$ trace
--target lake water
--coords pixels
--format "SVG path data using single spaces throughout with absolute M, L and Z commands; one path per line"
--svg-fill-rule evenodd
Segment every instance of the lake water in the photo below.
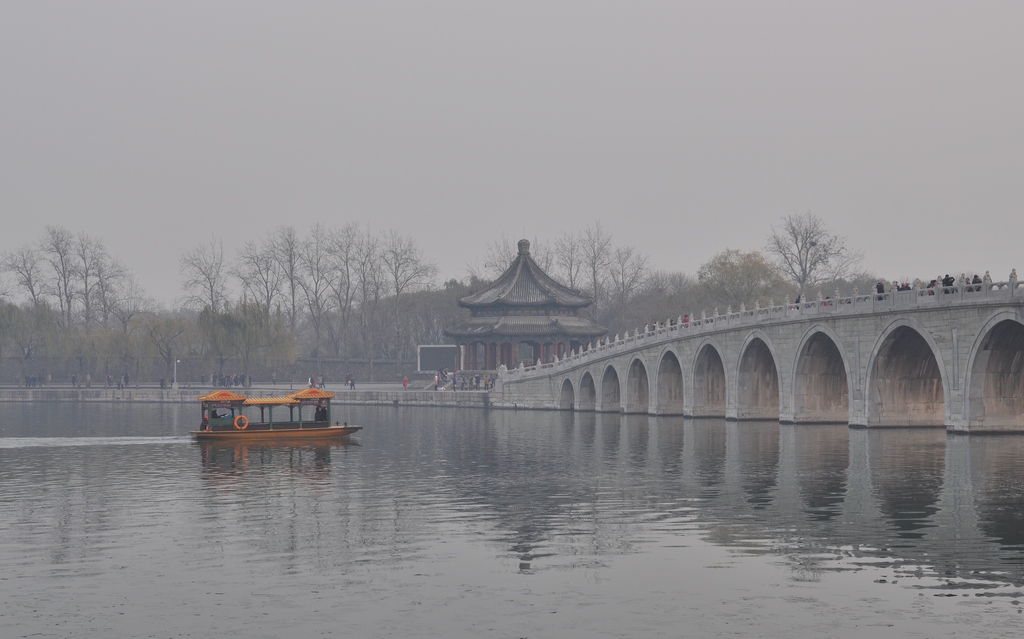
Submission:
M 851 430 L 846 427 L 563 413 L 344 407 L 348 421 L 366 426 L 346 445 L 292 447 L 199 445 L 186 438 L 199 416 L 191 405 L 0 405 L 0 637 L 748 637 L 1017 637 L 1024 623 L 1024 436 L 948 437 L 943 430 Z

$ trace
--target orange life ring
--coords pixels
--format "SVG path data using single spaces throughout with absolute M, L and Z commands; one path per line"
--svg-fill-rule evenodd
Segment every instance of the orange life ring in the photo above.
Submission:
M 248 420 L 245 416 L 240 414 L 234 420 L 234 427 L 239 430 L 243 430 L 247 428 L 248 424 Z

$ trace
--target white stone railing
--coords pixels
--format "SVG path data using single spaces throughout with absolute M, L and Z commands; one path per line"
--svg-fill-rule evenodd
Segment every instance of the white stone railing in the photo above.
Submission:
M 530 366 L 521 365 L 511 370 L 499 369 L 499 376 L 508 381 L 544 376 L 556 369 L 575 368 L 591 360 L 689 336 L 725 331 L 744 326 L 752 326 L 811 318 L 817 316 L 841 316 L 862 315 L 923 307 L 977 305 L 1003 301 L 1024 302 L 1024 283 L 1015 278 L 1001 282 L 986 281 L 978 284 L 960 284 L 948 287 L 918 288 L 903 291 L 893 290 L 882 293 L 855 294 L 849 297 L 819 298 L 814 300 L 747 309 L 743 307 L 738 311 L 729 310 L 724 314 L 702 315 L 698 318 L 683 316 L 637 330 L 622 337 L 607 338 L 552 362 Z

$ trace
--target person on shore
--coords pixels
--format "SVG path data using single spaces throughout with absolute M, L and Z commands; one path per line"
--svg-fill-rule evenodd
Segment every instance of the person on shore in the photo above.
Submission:
M 409 387 L 409 380 L 407 376 L 406 376 L 404 377 L 403 378 L 403 382 L 402 382 L 404 391 L 407 391 Z

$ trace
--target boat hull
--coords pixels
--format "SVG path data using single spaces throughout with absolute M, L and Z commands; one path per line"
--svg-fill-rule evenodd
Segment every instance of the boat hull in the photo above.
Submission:
M 337 439 L 351 435 L 363 427 L 357 426 L 330 426 L 318 428 L 284 429 L 276 430 L 255 430 L 191 431 L 191 436 L 198 441 L 305 441 Z

